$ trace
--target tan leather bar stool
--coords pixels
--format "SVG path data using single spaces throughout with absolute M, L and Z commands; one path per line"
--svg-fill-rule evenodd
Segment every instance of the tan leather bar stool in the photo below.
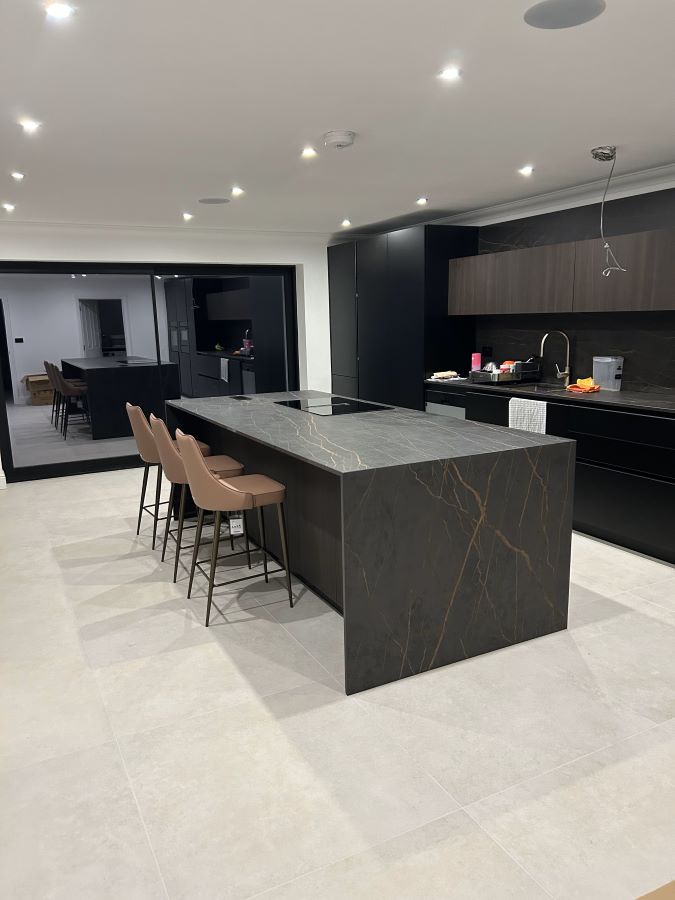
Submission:
M 152 431 L 143 411 L 140 407 L 126 402 L 126 408 L 139 454 L 144 464 L 144 470 L 136 535 L 140 533 L 142 516 L 144 511 L 148 512 L 153 518 L 153 533 L 152 548 L 155 549 L 157 526 L 158 521 L 162 482 L 162 468 L 159 454 Z M 154 510 L 144 504 L 150 467 L 154 465 L 158 466 L 155 496 Z M 202 442 L 197 442 L 201 453 L 205 455 L 210 455 L 210 447 Z
M 162 562 L 165 557 L 168 537 L 171 532 L 170 524 L 176 491 L 180 486 L 180 494 L 173 581 L 176 582 L 184 525 L 188 481 L 183 460 L 176 446 L 176 442 L 172 439 L 164 421 L 151 413 L 149 419 L 164 475 L 171 484 L 170 496 L 162 549 Z M 243 465 L 228 455 L 211 455 L 204 458 L 204 462 L 210 472 L 222 477 L 239 476 L 243 471 Z
M 87 402 L 87 393 L 88 389 L 85 382 L 65 379 L 61 371 L 56 365 L 52 365 L 52 371 L 60 394 L 61 404 L 61 429 L 64 439 L 67 439 L 68 427 L 72 410 L 77 401 L 81 401 L 82 415 L 89 422 L 89 416 Z
M 219 543 L 222 514 L 256 509 L 259 517 L 264 563 L 265 580 L 269 581 L 269 574 L 285 570 L 290 607 L 294 607 L 289 564 L 284 504 L 286 489 L 283 485 L 264 475 L 246 475 L 228 478 L 219 477 L 209 470 L 199 451 L 198 444 L 192 436 L 185 435 L 178 429 L 176 433 L 177 444 L 182 457 L 193 498 L 199 511 L 188 591 L 190 597 L 196 567 L 203 571 L 197 560 L 205 510 L 215 513 L 213 544 L 211 552 L 207 607 L 205 625 L 209 624 Z M 267 552 L 264 543 L 264 532 L 263 507 L 275 505 L 277 509 L 284 567 L 270 572 L 267 567 Z M 220 586 L 260 577 L 254 574 L 224 582 Z

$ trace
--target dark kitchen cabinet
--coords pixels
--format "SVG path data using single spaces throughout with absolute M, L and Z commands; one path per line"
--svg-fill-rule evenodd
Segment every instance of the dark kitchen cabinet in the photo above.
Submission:
M 661 230 L 614 236 L 610 238 L 611 246 L 620 264 L 625 268 L 626 272 L 613 272 L 607 277 L 601 273 L 606 266 L 606 253 L 602 239 L 577 242 L 574 287 L 574 299 L 573 308 L 575 312 L 675 310 L 675 228 Z
M 490 253 L 449 261 L 448 315 L 487 315 L 544 312 L 571 312 L 573 307 L 575 259 L 575 243 L 562 243 L 553 245 Z
M 286 357 L 286 336 L 287 332 L 285 314 L 284 280 L 282 276 L 251 276 L 250 281 L 250 303 L 253 331 L 255 363 L 255 390 L 259 393 L 289 390 Z M 244 357 L 241 365 L 245 365 Z
M 191 361 L 192 353 L 192 345 L 190 332 L 192 315 L 191 279 L 177 279 L 165 280 L 164 285 L 167 313 L 169 340 L 169 356 L 171 361 L 178 363 L 180 372 L 181 394 L 188 397 L 193 396 L 192 369 Z
M 418 409 L 424 409 L 424 379 L 426 372 L 448 365 L 453 356 L 453 341 L 463 326 L 448 323 L 447 308 L 448 258 L 465 255 L 477 249 L 477 229 L 447 226 L 425 226 L 421 225 L 328 248 L 331 329 L 332 383 L 334 391 L 376 402 Z
M 348 378 L 356 381 L 358 373 L 356 273 L 356 242 L 350 242 L 329 248 L 328 255 L 330 331 L 331 353 L 331 366 L 333 378 Z

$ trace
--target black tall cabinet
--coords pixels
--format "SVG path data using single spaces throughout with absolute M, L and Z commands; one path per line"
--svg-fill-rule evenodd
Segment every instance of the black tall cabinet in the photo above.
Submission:
M 476 228 L 422 225 L 328 247 L 332 370 L 332 388 L 334 392 L 377 402 L 418 409 L 424 409 L 424 373 L 449 365 L 457 347 L 464 345 L 473 324 L 456 319 L 450 321 L 447 315 L 448 259 L 469 255 L 477 251 L 478 233 Z

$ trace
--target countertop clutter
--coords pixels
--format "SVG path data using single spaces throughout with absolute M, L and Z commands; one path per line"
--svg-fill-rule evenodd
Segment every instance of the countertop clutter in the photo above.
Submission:
M 581 394 L 570 392 L 559 386 L 539 383 L 535 384 L 506 385 L 494 384 L 472 384 L 466 380 L 438 381 L 427 379 L 424 385 L 429 389 L 441 391 L 450 389 L 454 391 L 477 391 L 515 396 L 534 397 L 553 403 L 587 404 L 599 407 L 619 408 L 675 416 L 675 390 L 615 391 L 601 390 L 595 393 Z

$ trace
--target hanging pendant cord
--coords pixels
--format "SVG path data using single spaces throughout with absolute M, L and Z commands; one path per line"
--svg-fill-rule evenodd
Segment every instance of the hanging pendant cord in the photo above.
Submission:
M 612 162 L 610 171 L 601 202 L 600 221 L 600 231 L 606 255 L 606 265 L 602 272 L 602 276 L 609 277 L 612 272 L 617 271 L 625 272 L 627 271 L 618 261 L 612 249 L 610 244 L 605 237 L 604 230 L 604 210 L 606 198 L 612 177 L 616 161 L 616 155 L 614 155 Z

